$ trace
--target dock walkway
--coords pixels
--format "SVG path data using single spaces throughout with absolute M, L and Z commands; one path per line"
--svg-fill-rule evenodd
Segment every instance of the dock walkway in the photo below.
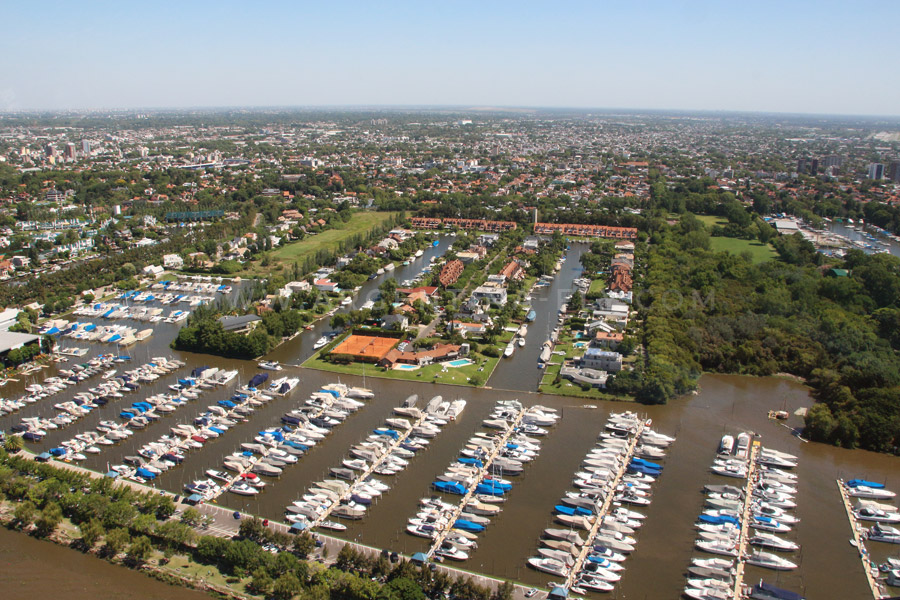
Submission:
M 876 579 L 877 575 L 877 571 L 873 574 L 873 568 L 870 563 L 869 554 L 865 545 L 865 540 L 862 534 L 862 528 L 856 519 L 852 511 L 851 501 L 842 479 L 835 480 L 850 524 L 853 537 L 852 541 L 857 548 L 858 552 L 869 587 L 873 598 L 877 599 L 885 597 L 885 593 L 880 582 Z
M 745 557 L 750 535 L 749 519 L 753 498 L 752 494 L 758 465 L 756 460 L 761 448 L 759 440 L 754 440 L 748 459 L 748 465 L 745 489 L 744 503 L 741 514 L 741 520 L 737 562 L 734 580 L 734 588 L 732 596 L 734 600 L 741 600 L 742 596 L 743 580 L 745 572 Z
M 518 413 L 513 421 L 508 428 L 501 436 L 479 470 L 474 480 L 476 483 L 469 489 L 453 512 L 439 535 L 435 539 L 426 556 L 432 557 L 436 550 L 440 548 L 459 516 L 462 512 L 475 493 L 477 488 L 477 483 L 483 479 L 494 460 L 501 450 L 505 448 L 508 441 L 511 436 L 515 431 L 528 409 L 523 407 Z
M 366 470 L 362 472 L 341 496 L 338 500 L 329 505 L 310 525 L 311 529 L 317 527 L 325 521 L 336 507 L 340 506 L 342 501 L 350 497 L 353 492 L 353 488 L 356 483 L 363 480 L 372 475 L 375 470 L 384 463 L 388 456 L 404 442 L 408 439 L 414 429 L 419 426 L 429 417 L 424 413 L 418 419 L 395 440 L 385 450 Z
M 615 497 L 617 488 L 626 472 L 633 455 L 636 445 L 642 434 L 645 426 L 645 421 L 641 420 L 639 425 L 631 439 L 623 458 L 622 464 L 618 470 L 601 507 L 597 512 L 597 516 L 588 534 L 586 543 L 581 549 L 566 578 L 565 587 L 570 589 L 593 547 L 592 542 L 601 528 L 606 514 L 609 510 Z

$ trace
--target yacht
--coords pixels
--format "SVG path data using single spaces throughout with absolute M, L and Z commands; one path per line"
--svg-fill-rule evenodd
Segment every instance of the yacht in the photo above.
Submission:
M 746 558 L 745 562 L 755 566 L 776 570 L 791 570 L 796 569 L 798 565 L 777 555 L 767 552 L 760 552 L 752 554 Z
M 263 361 L 259 363 L 259 367 L 262 369 L 276 371 L 282 370 L 282 366 L 276 361 Z
M 890 526 L 877 523 L 867 531 L 867 539 L 873 541 L 877 541 L 889 543 L 900 544 L 900 529 Z
M 569 569 L 564 563 L 554 559 L 542 557 L 534 557 L 528 559 L 528 565 L 537 570 L 560 577 L 567 577 L 569 573 Z
M 328 339 L 326 336 L 322 336 L 315 342 L 313 348 L 315 349 L 319 349 L 323 347 L 328 344 Z

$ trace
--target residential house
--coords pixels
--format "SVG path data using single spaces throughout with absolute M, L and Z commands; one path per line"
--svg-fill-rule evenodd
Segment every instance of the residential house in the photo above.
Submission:
M 340 289 L 337 283 L 332 281 L 328 279 L 316 279 L 313 284 L 317 290 L 325 292 L 339 292 Z
M 503 306 L 507 301 L 507 291 L 505 287 L 495 284 L 487 283 L 476 288 L 472 293 L 470 299 L 470 304 L 475 305 L 482 304 L 485 300 L 492 304 Z
M 159 278 L 165 271 L 164 267 L 157 265 L 148 265 L 143 268 L 142 272 L 147 276 L 155 278 Z
M 614 331 L 609 331 L 597 330 L 591 342 L 591 346 L 611 350 L 615 350 L 624 339 L 624 335 L 622 332 Z
M 224 330 L 227 332 L 246 333 L 252 330 L 261 319 L 258 315 L 243 315 L 241 316 L 225 316 L 218 319 L 218 322 L 222 324 Z
M 589 347 L 579 361 L 579 367 L 609 372 L 619 372 L 622 368 L 622 356 L 619 352 L 610 351 L 599 348 Z
M 409 320 L 406 314 L 391 314 L 383 317 L 382 322 L 382 327 L 385 329 L 396 329 L 402 331 L 409 327 Z
M 429 350 L 408 352 L 395 349 L 390 350 L 385 357 L 378 362 L 379 366 L 391 368 L 397 364 L 405 364 L 421 366 L 455 359 L 467 353 L 467 345 L 459 345 L 438 343 Z
M 456 283 L 464 269 L 463 263 L 457 258 L 446 263 L 442 268 L 439 278 L 440 284 L 444 287 L 448 287 Z
M 482 336 L 486 334 L 489 326 L 485 323 L 479 323 L 456 320 L 453 320 L 448 323 L 448 330 L 451 332 L 459 332 L 463 338 L 468 338 L 469 335 Z

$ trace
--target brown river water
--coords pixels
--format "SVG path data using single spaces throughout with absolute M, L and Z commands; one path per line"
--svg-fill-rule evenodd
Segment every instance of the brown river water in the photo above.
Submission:
M 373 389 L 377 397 L 343 423 L 254 499 L 225 494 L 217 502 L 277 520 L 286 506 L 346 457 L 349 446 L 361 440 L 410 394 L 418 394 L 420 405 L 437 394 L 448 400 L 463 398 L 469 402 L 461 417 L 451 423 L 398 475 L 384 478 L 393 488 L 377 500 L 362 521 L 349 522 L 342 538 L 410 554 L 427 548 L 425 540 L 405 534 L 406 520 L 415 513 L 418 499 L 431 493 L 429 483 L 449 465 L 498 400 L 519 398 L 525 405 L 541 404 L 559 409 L 563 417 L 544 440 L 540 456 L 517 478 L 501 513 L 479 537 L 477 549 L 461 567 L 535 585 L 548 585 L 553 579 L 526 567 L 526 560 L 535 553 L 542 529 L 553 525 L 552 507 L 571 485 L 573 475 L 612 411 L 635 409 L 652 418 L 655 429 L 677 437 L 668 454 L 633 555 L 628 559 L 622 580 L 608 598 L 679 598 L 693 549 L 694 523 L 703 503 L 702 488 L 705 483 L 731 483 L 708 472 L 722 434 L 751 430 L 760 434 L 763 445 L 799 456 L 796 515 L 802 519 L 789 536 L 803 547 L 792 559 L 801 565 L 795 572 L 779 573 L 749 567 L 746 581 L 753 584 L 761 578 L 814 599 L 871 598 L 856 551 L 848 542 L 851 532 L 834 479 L 863 478 L 882 482 L 900 492 L 900 461 L 892 457 L 801 442 L 789 429 L 767 419 L 767 410 L 786 408 L 791 413 L 812 403 L 805 387 L 788 379 L 705 375 L 699 392 L 656 408 L 596 401 L 597 409 L 583 408 L 584 400 L 533 393 L 542 372 L 536 368 L 536 355 L 575 276 L 581 248 L 574 245 L 555 283 L 533 293 L 538 317 L 530 327 L 526 346 L 501 364 L 485 389 L 345 376 L 340 381 Z M 136 599 L 198 597 L 197 593 L 179 590 L 82 554 L 0 529 L 0 581 L 6 584 L 0 597 L 22 598 L 62 591 L 65 599 L 86 600 L 101 595 Z M 264 428 L 278 425 L 281 414 L 302 404 L 308 394 L 340 377 L 332 374 L 288 367 L 280 374 L 297 374 L 302 382 L 292 393 L 257 410 L 250 419 L 187 455 L 186 463 L 163 474 L 155 485 L 174 492 L 209 468 L 221 468 L 222 459 Z M 134 359 L 132 368 L 154 356 L 179 356 L 189 366 L 96 411 L 64 430 L 51 432 L 34 450 L 46 450 L 105 419 L 116 420 L 119 409 L 160 390 L 199 365 L 239 369 L 242 383 L 258 372 L 254 363 L 172 352 L 167 346 L 178 326 L 160 324 L 152 339 L 127 350 Z M 84 466 L 101 471 L 165 433 L 176 423 L 189 422 L 209 405 L 229 396 L 239 381 L 209 392 L 124 441 L 85 461 Z M 269 358 L 296 366 L 312 353 L 312 343 L 329 328 L 324 321 L 275 350 Z M 65 399 L 67 392 L 32 404 L 17 414 L 0 418 L 0 429 L 7 429 L 25 416 L 53 416 L 52 405 Z M 443 237 L 439 247 L 429 248 L 424 258 L 393 273 L 398 280 L 411 278 L 431 256 L 443 254 L 451 240 Z M 52 368 L 1 390 L 7 397 L 20 395 L 22 387 L 55 372 Z M 876 561 L 897 553 L 898 547 L 872 542 L 869 547 Z M 373 297 L 381 278 L 367 282 L 353 306 Z M 72 393 L 98 385 L 95 378 L 69 388 Z M 110 348 L 91 344 L 92 356 Z M 788 423 L 797 427 L 803 421 L 793 415 Z

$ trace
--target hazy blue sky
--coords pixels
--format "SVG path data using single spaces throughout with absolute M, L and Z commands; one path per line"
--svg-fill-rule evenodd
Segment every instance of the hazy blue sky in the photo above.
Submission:
M 5 27 L 0 43 L 0 110 L 59 108 L 315 105 L 402 105 L 533 106 L 735 110 L 900 115 L 897 26 L 900 21 L 900 1 L 657 1 L 521 1 L 261 2 L 201 1 L 31 2 L 4 0 L 1 5 Z

